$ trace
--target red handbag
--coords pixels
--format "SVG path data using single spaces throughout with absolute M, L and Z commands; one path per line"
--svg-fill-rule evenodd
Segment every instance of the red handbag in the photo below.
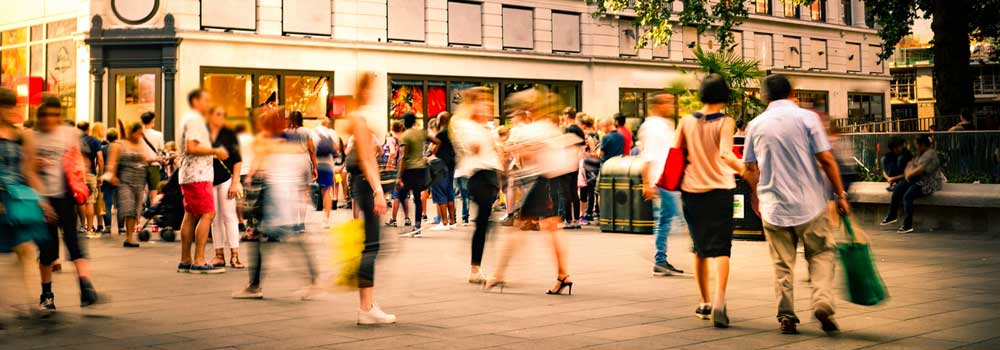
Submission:
M 686 153 L 684 149 L 678 148 L 670 148 L 662 173 L 656 185 L 661 188 L 670 191 L 677 191 L 680 187 L 686 165 Z
M 86 183 L 86 168 L 83 162 L 82 155 L 78 146 L 74 146 L 67 150 L 62 158 L 62 162 L 68 186 L 71 191 L 75 201 L 79 205 L 83 205 L 87 200 L 90 194 L 90 190 Z

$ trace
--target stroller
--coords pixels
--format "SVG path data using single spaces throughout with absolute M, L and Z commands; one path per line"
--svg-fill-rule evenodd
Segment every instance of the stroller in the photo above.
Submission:
M 159 233 L 160 240 L 167 242 L 173 242 L 176 238 L 176 232 L 180 227 L 184 215 L 183 202 L 183 198 L 178 180 L 176 169 L 169 179 L 166 185 L 162 188 L 161 197 L 157 205 L 147 207 L 143 214 L 144 221 L 139 229 L 138 237 L 141 241 L 145 242 L 150 240 L 153 233 Z

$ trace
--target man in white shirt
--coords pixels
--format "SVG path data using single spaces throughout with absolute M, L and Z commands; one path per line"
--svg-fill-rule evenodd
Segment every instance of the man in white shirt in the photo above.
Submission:
M 333 198 L 335 194 L 333 190 L 335 179 L 335 160 L 343 155 L 340 154 L 340 140 L 335 130 L 328 127 L 333 123 L 329 118 L 321 117 L 321 124 L 316 127 L 312 134 L 316 160 L 317 182 L 321 191 L 321 201 L 325 219 L 322 227 L 327 228 L 331 225 L 331 210 L 336 207 L 333 204 Z
M 204 116 L 209 113 L 212 105 L 210 94 L 200 89 L 195 89 L 187 95 L 191 110 L 184 115 L 180 136 L 178 140 L 180 155 L 179 183 L 182 191 L 185 212 L 181 227 L 181 239 L 182 247 L 181 258 L 177 272 L 209 274 L 226 272 L 223 267 L 216 267 L 205 262 L 205 249 L 210 228 L 215 215 L 213 188 L 214 173 L 213 158 L 224 160 L 229 156 L 223 147 L 213 148 Z M 192 260 L 191 243 L 195 243 L 195 252 Z
M 835 241 L 827 210 L 828 193 L 824 177 L 829 181 L 837 195 L 836 204 L 842 214 L 847 214 L 850 209 L 840 176 L 838 166 L 823 126 L 815 113 L 801 108 L 789 99 L 792 89 L 787 78 L 779 74 L 772 74 L 763 80 L 761 88 L 769 103 L 766 111 L 750 122 L 747 130 L 744 157 L 747 167 L 743 176 L 752 189 L 752 204 L 762 219 L 774 266 L 779 328 L 783 334 L 795 334 L 799 320 L 795 314 L 793 274 L 798 240 L 803 243 L 812 286 L 812 305 L 815 317 L 821 324 L 823 330 L 829 333 L 839 330 L 833 319 L 833 286 L 835 259 Z
M 649 200 L 653 201 L 655 247 L 653 276 L 669 276 L 675 273 L 682 275 L 683 271 L 672 266 L 667 259 L 667 236 L 671 228 L 671 220 L 677 215 L 676 198 L 674 193 L 660 188 L 656 185 L 663 171 L 668 153 L 674 142 L 674 122 L 663 117 L 671 112 L 673 107 L 668 94 L 660 93 L 649 98 L 650 116 L 645 119 L 638 132 L 641 149 L 640 157 L 645 161 L 643 174 L 644 178 L 644 196 Z
M 165 145 L 164 141 L 164 137 L 161 132 L 154 129 L 155 114 L 152 112 L 144 112 L 140 118 L 144 126 L 143 135 L 143 152 L 147 158 L 158 158 Z M 147 168 L 147 183 L 151 205 L 155 205 L 155 199 L 157 196 L 158 188 L 161 178 L 161 164 L 157 162 L 153 162 Z

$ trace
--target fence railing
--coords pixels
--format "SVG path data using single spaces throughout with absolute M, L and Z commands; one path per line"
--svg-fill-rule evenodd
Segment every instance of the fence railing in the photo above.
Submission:
M 969 131 L 967 132 L 936 132 L 931 134 L 945 174 L 951 183 L 1000 183 L 1000 131 Z M 915 137 L 926 133 L 915 132 L 906 132 L 902 133 L 865 133 L 845 134 L 841 136 L 850 139 L 854 149 L 854 154 L 858 163 L 862 164 L 866 180 L 881 181 L 882 166 L 881 161 L 882 156 L 887 153 L 887 145 L 890 138 L 899 137 L 907 141 L 907 147 L 916 157 Z
M 944 131 L 960 122 L 960 115 L 945 115 L 943 116 L 927 117 L 900 119 L 895 119 L 877 122 L 865 123 L 852 123 L 848 118 L 831 119 L 831 124 L 835 127 L 842 133 L 877 133 L 910 132 Z M 986 116 L 979 115 L 974 117 L 973 123 L 976 127 L 976 130 L 991 130 L 997 128 L 997 119 Z

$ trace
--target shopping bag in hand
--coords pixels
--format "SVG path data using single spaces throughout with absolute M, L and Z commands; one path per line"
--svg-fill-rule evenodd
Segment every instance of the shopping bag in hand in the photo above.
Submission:
M 847 236 L 847 242 L 838 244 L 837 251 L 845 272 L 845 278 L 848 301 L 858 305 L 872 306 L 884 301 L 888 296 L 887 289 L 874 264 L 869 243 L 859 241 L 847 215 L 841 215 L 841 220 Z
M 357 272 L 360 267 L 365 237 L 363 220 L 359 219 L 354 219 L 343 224 L 330 228 L 329 235 L 328 243 L 330 241 L 332 270 L 337 274 L 333 279 L 334 286 L 353 288 L 358 286 L 358 279 Z

